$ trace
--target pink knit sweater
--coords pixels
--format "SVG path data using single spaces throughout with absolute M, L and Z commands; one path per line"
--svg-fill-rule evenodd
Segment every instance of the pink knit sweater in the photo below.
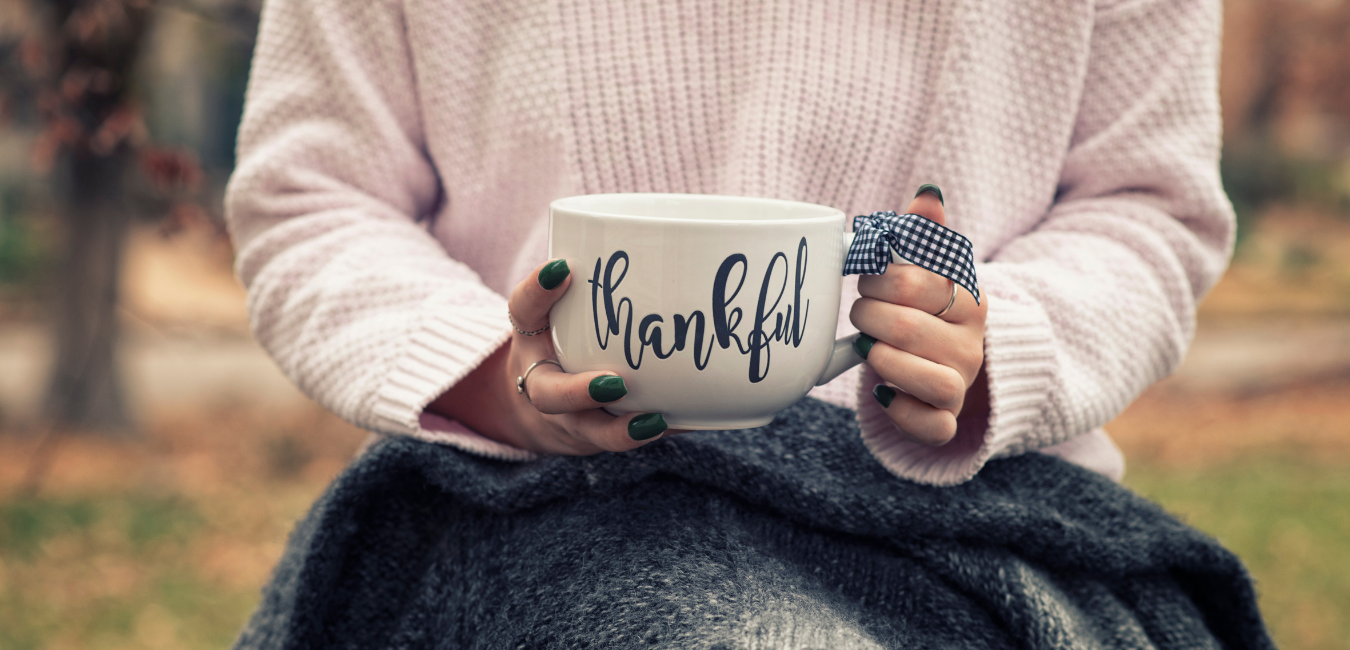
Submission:
M 410 435 L 509 460 L 532 457 L 423 411 L 428 403 L 462 378 L 509 337 L 504 295 L 546 256 L 547 206 L 554 197 L 601 192 L 690 192 L 772 197 L 836 206 L 851 215 L 905 207 L 921 182 L 944 189 L 949 225 L 973 240 L 982 290 L 990 297 L 985 349 L 991 408 L 988 418 L 962 420 L 956 440 L 939 448 L 906 443 L 869 394 L 879 378 L 868 369 L 851 372 L 812 394 L 857 409 L 863 437 L 878 459 L 899 476 L 943 486 L 967 480 L 990 458 L 1041 449 L 1118 477 L 1124 468 L 1119 452 L 1100 429 L 1143 390 L 1177 366 L 1193 333 L 1195 304 L 1226 267 L 1235 225 L 1217 173 L 1220 136 L 1216 76 L 1220 6 L 1216 0 L 1022 0 L 1011 2 L 752 0 L 269 0 L 264 11 L 227 207 L 257 339 L 304 392 L 349 421 L 377 432 Z M 857 284 L 846 285 L 839 332 L 855 331 L 846 320 Z

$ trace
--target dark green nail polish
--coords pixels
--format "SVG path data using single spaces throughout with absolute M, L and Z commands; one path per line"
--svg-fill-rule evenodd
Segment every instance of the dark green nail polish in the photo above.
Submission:
M 621 377 L 614 375 L 606 375 L 594 378 L 589 384 L 588 390 L 591 398 L 597 402 L 606 403 L 615 401 L 625 396 L 627 392 L 625 384 Z
M 628 432 L 631 439 L 640 441 L 652 438 L 667 430 L 667 425 L 661 413 L 650 413 L 638 416 L 632 419 L 628 426 Z
M 874 387 L 873 392 L 874 397 L 884 408 L 888 408 L 896 395 L 896 391 L 888 386 L 880 384 Z
M 918 190 L 914 198 L 916 198 L 926 192 L 932 192 L 939 200 L 939 202 L 945 206 L 942 193 L 939 187 L 933 184 L 923 184 Z
M 541 270 L 538 277 L 539 284 L 546 290 L 551 290 L 555 288 L 567 277 L 570 272 L 569 268 L 565 260 L 561 259 L 557 259 L 546 264 Z
M 859 356 L 866 359 L 876 339 L 864 333 L 860 333 L 854 341 L 853 346 Z

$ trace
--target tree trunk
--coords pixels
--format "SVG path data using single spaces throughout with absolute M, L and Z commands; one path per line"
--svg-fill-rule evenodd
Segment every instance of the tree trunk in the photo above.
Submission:
M 148 24 L 150 4 L 136 0 L 47 0 L 37 5 L 46 13 L 49 54 L 49 105 L 44 109 L 50 132 L 62 143 L 55 161 L 53 184 L 65 238 L 65 252 L 51 300 L 56 341 L 56 356 L 45 402 L 45 413 L 56 428 L 123 431 L 130 428 L 116 363 L 118 288 L 123 250 L 130 219 L 123 183 L 134 156 L 135 144 L 131 138 L 137 113 L 128 103 L 130 78 Z
M 83 152 L 68 152 L 57 171 L 61 217 L 66 230 L 66 256 L 61 266 L 53 298 L 57 352 L 46 399 L 46 413 L 56 425 L 66 428 L 124 431 L 130 428 L 116 360 L 118 335 L 117 309 L 120 268 L 130 217 L 123 200 L 123 178 L 130 153 L 124 147 L 110 155 L 98 156 Z

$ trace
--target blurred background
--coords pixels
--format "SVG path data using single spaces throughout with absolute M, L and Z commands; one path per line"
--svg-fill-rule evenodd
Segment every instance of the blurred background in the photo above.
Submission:
M 258 13 L 256 0 L 0 0 L 0 648 L 219 648 L 228 646 L 252 609 L 293 523 L 347 461 L 364 436 L 295 392 L 248 335 L 243 291 L 231 274 L 232 252 L 221 222 L 221 193 L 229 172 Z M 1224 179 L 1241 221 L 1234 266 L 1203 304 L 1194 348 L 1177 374 L 1152 388 L 1108 428 L 1127 453 L 1129 485 L 1220 540 L 1249 563 L 1275 640 L 1288 649 L 1350 648 L 1350 232 L 1350 0 L 1226 0 L 1221 84 L 1225 125 Z

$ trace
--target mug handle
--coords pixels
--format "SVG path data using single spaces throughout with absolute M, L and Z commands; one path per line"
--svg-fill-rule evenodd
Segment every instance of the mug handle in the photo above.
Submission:
M 863 362 L 863 358 L 857 354 L 853 344 L 858 334 L 848 336 L 838 339 L 834 342 L 830 358 L 823 373 L 816 382 L 817 386 L 823 385 L 831 381 L 844 372 Z
M 844 372 L 863 362 L 863 358 L 857 354 L 853 344 L 859 334 L 854 334 L 835 340 L 829 360 L 824 371 L 816 382 L 817 386 L 823 385 L 831 381 Z M 843 255 L 845 259 L 854 239 L 854 232 L 842 232 Z M 913 264 L 891 251 L 891 264 Z

